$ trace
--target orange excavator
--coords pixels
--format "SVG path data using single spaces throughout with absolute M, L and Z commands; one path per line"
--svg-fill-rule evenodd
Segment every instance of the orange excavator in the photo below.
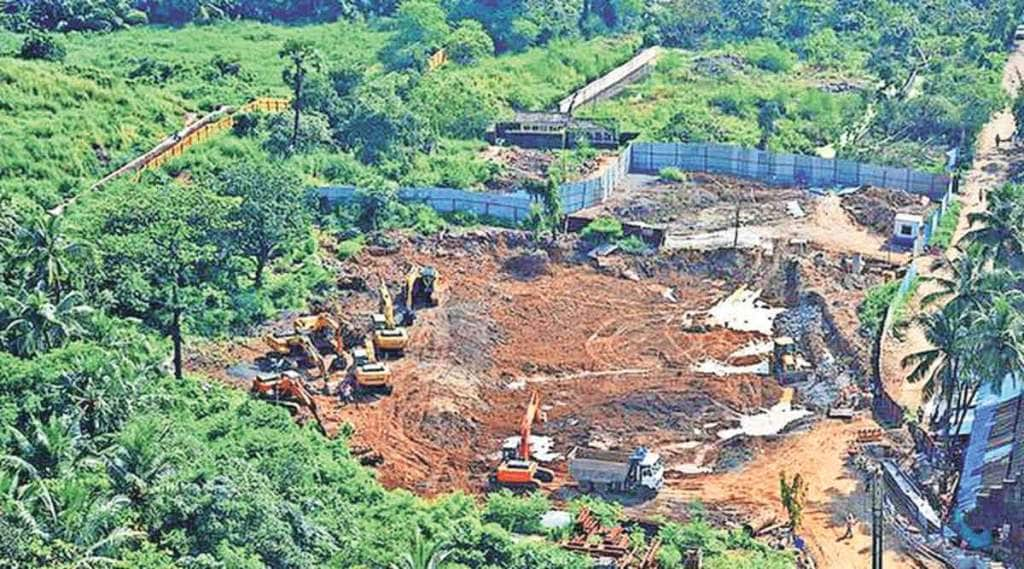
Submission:
M 316 420 L 319 427 L 323 431 L 323 426 L 316 401 L 305 386 L 300 376 L 292 371 L 284 371 L 278 376 L 269 378 L 263 377 L 254 378 L 251 385 L 251 392 L 258 397 L 282 404 L 294 411 L 304 408 L 309 410 Z
M 540 397 L 538 392 L 534 391 L 528 404 L 520 425 L 519 440 L 511 444 L 504 445 L 502 449 L 503 460 L 491 477 L 492 486 L 500 488 L 507 488 L 515 490 L 534 490 L 554 480 L 554 473 L 550 470 L 542 467 L 530 457 L 530 438 L 533 424 L 540 414 Z

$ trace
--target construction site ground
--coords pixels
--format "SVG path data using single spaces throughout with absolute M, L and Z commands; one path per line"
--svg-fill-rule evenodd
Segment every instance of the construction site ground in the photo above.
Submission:
M 685 515 L 680 501 L 700 499 L 738 524 L 778 515 L 778 472 L 782 467 L 809 477 L 809 510 L 803 534 L 820 567 L 860 567 L 868 560 L 863 534 L 837 547 L 847 501 L 864 498 L 862 483 L 848 469 L 845 452 L 862 423 L 832 423 L 822 416 L 839 391 L 864 389 L 854 363 L 862 359 L 868 343 L 857 334 L 856 305 L 879 275 L 848 273 L 843 255 L 815 246 L 798 252 L 781 243 L 771 254 L 762 250 L 676 251 L 655 256 L 615 257 L 594 263 L 574 236 L 540 248 L 524 233 L 500 230 L 479 230 L 427 238 L 395 236 L 391 248 L 369 247 L 356 260 L 335 265 L 339 287 L 309 311 L 326 310 L 349 323 L 350 345 L 369 329 L 369 315 L 377 310 L 376 288 L 383 278 L 400 301 L 398 283 L 413 264 L 437 266 L 443 278 L 441 306 L 418 311 L 405 357 L 391 360 L 394 393 L 361 397 L 347 405 L 335 395 L 316 395 L 326 431 L 335 436 L 345 423 L 353 426 L 352 446 L 371 449 L 384 460 L 376 469 L 383 484 L 429 496 L 458 489 L 483 493 L 504 440 L 515 435 L 530 390 L 540 391 L 546 420 L 534 432 L 551 443 L 547 465 L 557 472 L 556 484 L 574 492 L 563 456 L 575 446 L 629 449 L 643 445 L 661 452 L 667 462 L 666 489 L 651 502 L 628 501 L 636 514 Z M 794 335 L 821 374 L 790 389 L 783 389 L 772 376 L 749 371 L 756 345 L 771 342 L 771 333 L 706 323 L 707 311 L 741 289 L 761 293 L 762 309 L 778 310 L 786 333 Z M 268 330 L 287 331 L 296 314 L 287 314 L 250 337 L 195 348 L 189 367 L 245 389 L 267 349 L 259 337 Z M 787 258 L 798 267 L 801 302 L 785 311 Z M 697 370 L 709 361 L 726 367 L 722 373 Z
M 871 187 L 840 196 L 834 193 L 819 195 L 800 188 L 771 187 L 759 182 L 727 176 L 687 172 L 685 181 L 669 181 L 653 175 L 630 174 L 620 188 L 603 204 L 576 214 L 585 217 L 613 216 L 621 220 L 664 226 L 667 232 L 666 249 L 690 249 L 707 250 L 731 246 L 737 241 L 742 248 L 770 248 L 775 240 L 804 239 L 832 252 L 860 255 L 902 265 L 909 259 L 906 251 L 890 246 L 889 237 L 896 212 L 921 213 L 929 209 L 918 197 L 899 191 Z M 739 213 L 738 241 L 735 229 L 738 209 Z

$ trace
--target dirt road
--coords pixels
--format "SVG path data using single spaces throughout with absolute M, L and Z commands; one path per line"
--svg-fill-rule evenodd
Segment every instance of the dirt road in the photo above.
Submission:
M 963 205 L 958 226 L 953 238 L 954 244 L 968 229 L 968 214 L 984 210 L 983 194 L 1008 180 L 1012 165 L 1024 162 L 1024 154 L 1008 147 L 1008 142 L 997 148 L 994 140 L 997 135 L 1002 139 L 1009 139 L 1016 127 L 1012 113 L 1008 110 L 1003 110 L 992 117 L 979 135 L 976 154 L 972 167 L 964 178 L 958 198 Z M 930 347 L 920 326 L 913 325 L 907 330 L 901 342 L 890 336 L 883 342 L 882 361 L 883 380 L 900 403 L 911 408 L 919 408 L 923 403 L 921 393 L 921 383 L 912 384 L 904 380 L 909 369 L 904 369 L 900 363 L 907 355 L 921 351 Z M 1017 78 L 1019 73 L 1024 73 L 1024 44 L 1018 44 L 1008 60 L 1003 72 L 1003 89 L 1013 97 L 1019 90 Z M 912 313 L 920 311 L 919 299 L 936 289 L 933 283 L 922 282 L 918 292 L 911 304 Z M 925 276 L 933 273 L 933 258 L 923 257 L 915 261 L 919 274 Z
M 670 481 L 656 501 L 639 509 L 637 513 L 645 516 L 658 515 L 671 516 L 687 510 L 687 505 L 698 499 L 709 505 L 723 505 L 734 510 L 754 524 L 765 522 L 773 518 L 781 521 L 786 518 L 779 499 L 779 479 L 782 472 L 792 475 L 800 472 L 808 484 L 808 496 L 803 527 L 799 534 L 806 540 L 808 548 L 821 568 L 849 569 L 870 566 L 871 536 L 869 494 L 860 476 L 847 462 L 847 448 L 858 430 L 877 426 L 870 418 L 862 418 L 850 423 L 827 421 L 819 422 L 808 432 L 789 437 L 764 450 L 757 458 L 736 472 Z M 885 566 L 891 568 L 911 568 L 928 567 L 902 552 L 896 535 L 886 535 Z M 858 519 L 852 539 L 840 540 L 846 529 L 845 520 L 849 513 Z

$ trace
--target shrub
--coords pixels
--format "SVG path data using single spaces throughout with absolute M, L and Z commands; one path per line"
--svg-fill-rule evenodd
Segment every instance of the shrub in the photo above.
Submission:
M 55 61 L 60 61 L 64 59 L 66 51 L 62 43 L 52 36 L 38 31 L 33 31 L 27 35 L 23 42 L 18 55 L 23 59 L 29 59 Z
M 648 250 L 648 246 L 643 240 L 633 234 L 632 236 L 625 237 L 616 241 L 616 243 L 621 251 L 628 254 L 640 254 L 644 253 Z
M 798 59 L 794 53 L 770 40 L 755 40 L 744 46 L 741 50 L 746 59 L 759 68 L 770 72 L 779 73 L 790 71 Z
M 581 232 L 581 237 L 586 241 L 593 244 L 611 243 L 623 238 L 623 231 L 621 223 L 617 219 L 606 217 L 600 217 L 590 222 Z
M 687 174 L 679 168 L 673 167 L 667 167 L 659 170 L 659 177 L 667 181 L 671 181 L 683 183 L 687 181 Z
M 357 236 L 340 241 L 337 246 L 337 255 L 339 259 L 344 260 L 357 256 L 365 246 L 366 238 L 364 234 L 358 234 Z
M 955 199 L 950 202 L 948 209 L 942 215 L 935 231 L 932 236 L 930 245 L 941 250 L 946 250 L 951 246 L 953 235 L 958 224 L 961 208 L 961 203 Z
M 494 44 L 481 23 L 475 20 L 467 19 L 459 22 L 458 27 L 451 33 L 446 42 L 446 50 L 450 60 L 463 65 L 468 64 L 494 53 Z
M 489 494 L 482 518 L 487 522 L 496 523 L 507 530 L 518 533 L 539 533 L 541 529 L 540 519 L 543 514 L 550 509 L 550 504 L 547 498 L 538 492 L 525 497 L 517 496 L 505 488 L 502 492 Z
M 879 330 L 885 315 L 897 292 L 901 281 L 895 280 L 870 288 L 858 308 L 858 316 L 862 329 L 874 334 Z

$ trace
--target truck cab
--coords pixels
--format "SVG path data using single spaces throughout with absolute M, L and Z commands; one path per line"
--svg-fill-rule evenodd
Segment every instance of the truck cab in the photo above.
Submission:
M 636 465 L 636 475 L 638 486 L 656 492 L 660 490 L 663 486 L 664 480 L 664 462 L 658 453 L 648 451 L 643 446 L 634 451 L 634 456 L 637 460 Z

